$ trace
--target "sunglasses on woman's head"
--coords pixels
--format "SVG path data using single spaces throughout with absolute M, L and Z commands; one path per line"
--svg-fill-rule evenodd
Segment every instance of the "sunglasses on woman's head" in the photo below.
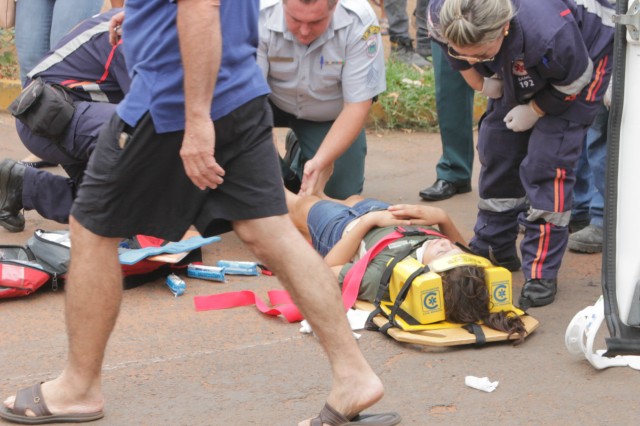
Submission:
M 482 55 L 478 56 L 474 56 L 462 55 L 455 51 L 451 46 L 447 46 L 447 54 L 455 59 L 461 60 L 469 62 L 476 62 L 474 63 L 482 62 L 489 62 L 494 60 L 496 56 L 488 57 L 483 57 Z

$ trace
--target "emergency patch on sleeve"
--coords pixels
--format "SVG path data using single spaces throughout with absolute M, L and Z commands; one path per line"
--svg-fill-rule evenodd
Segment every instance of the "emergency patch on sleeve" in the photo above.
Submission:
M 370 36 L 381 33 L 380 32 L 380 26 L 374 25 L 372 25 L 367 28 L 363 34 L 362 39 L 362 40 L 366 40 L 371 37 Z
M 376 35 L 372 35 L 367 39 L 366 44 L 366 52 L 368 57 L 375 57 L 378 51 L 378 38 Z
M 524 76 L 528 75 L 528 73 L 524 64 L 524 60 L 520 59 L 517 59 L 513 62 L 512 67 L 512 74 L 516 76 Z

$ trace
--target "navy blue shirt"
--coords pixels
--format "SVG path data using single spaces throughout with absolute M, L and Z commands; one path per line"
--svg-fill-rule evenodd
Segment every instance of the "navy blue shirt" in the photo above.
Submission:
M 128 124 L 133 127 L 146 112 L 150 112 L 156 129 L 160 133 L 183 130 L 185 125 L 185 116 L 183 82 L 184 77 L 176 27 L 177 5 L 170 0 L 127 0 L 125 4 L 126 16 L 123 27 L 124 51 L 132 79 L 130 92 L 118 107 L 117 113 Z M 222 60 L 214 93 L 214 99 L 211 109 L 211 118 L 215 120 L 226 115 L 238 107 L 255 98 L 269 93 L 269 88 L 256 62 L 256 52 L 258 41 L 258 26 L 259 0 L 234 0 L 221 2 L 220 16 L 223 44 Z
M 606 69 L 611 67 L 610 59 L 606 56 L 612 51 L 614 28 L 611 18 L 613 10 L 607 0 L 594 0 L 585 4 L 574 0 L 512 0 L 516 16 L 510 22 L 509 33 L 504 39 L 500 50 L 493 61 L 474 64 L 448 57 L 450 63 L 454 69 L 463 70 L 473 67 L 481 74 L 487 77 L 495 75 L 504 80 L 504 94 L 501 101 L 513 106 L 535 99 L 537 105 L 548 114 L 562 116 L 576 122 L 590 121 L 591 115 L 584 112 L 598 107 L 600 97 L 596 97 L 595 93 L 603 94 L 606 88 L 600 84 Z M 446 42 L 440 32 L 439 13 L 444 0 L 431 0 L 429 7 L 428 23 L 434 38 L 446 47 Z

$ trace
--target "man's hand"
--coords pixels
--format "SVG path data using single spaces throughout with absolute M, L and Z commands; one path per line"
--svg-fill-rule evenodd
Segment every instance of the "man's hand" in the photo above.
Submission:
M 121 11 L 112 17 L 109 22 L 109 41 L 111 45 L 115 46 L 120 40 L 122 34 L 121 27 L 124 21 L 125 16 L 125 12 Z
M 219 185 L 223 183 L 224 169 L 216 162 L 214 157 L 215 139 L 215 133 L 213 123 L 210 119 L 197 120 L 187 121 L 182 147 L 180 151 L 180 155 L 183 161 L 186 174 L 196 186 L 202 190 L 209 188 L 214 189 Z
M 484 78 L 481 93 L 489 98 L 496 99 L 500 99 L 503 95 L 503 91 L 504 83 L 501 79 L 495 78 Z
M 321 168 L 318 162 L 314 157 L 305 163 L 301 185 L 299 193 L 301 195 L 313 195 L 322 196 L 326 185 L 333 172 L 333 164 L 325 168 Z
M 534 109 L 534 107 L 530 104 L 519 105 L 515 107 L 510 111 L 508 112 L 503 121 L 506 123 L 506 127 L 516 132 L 522 132 L 531 129 L 541 117 Z

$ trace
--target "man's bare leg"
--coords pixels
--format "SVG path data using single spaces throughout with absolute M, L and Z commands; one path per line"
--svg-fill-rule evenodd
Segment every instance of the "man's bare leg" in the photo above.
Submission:
M 122 286 L 121 269 L 117 254 L 118 239 L 104 238 L 90 232 L 71 217 L 70 224 L 72 242 L 70 271 L 65 288 L 65 310 L 68 339 L 68 359 L 64 369 L 59 377 L 42 385 L 42 392 L 46 403 L 52 414 L 75 413 L 93 413 L 101 411 L 104 405 L 101 383 L 101 371 L 106 345 L 117 318 L 122 297 Z M 6 407 L 13 408 L 14 397 L 10 397 L 5 402 Z
M 322 259 L 295 229 L 288 216 L 278 216 L 256 220 L 234 222 L 234 228 L 237 233 L 259 259 L 272 269 L 290 294 L 303 315 L 309 322 L 328 356 L 331 365 L 333 382 L 331 391 L 326 401 L 337 410 L 349 418 L 377 402 L 383 395 L 383 387 L 380 380 L 370 367 L 360 350 L 348 324 L 336 279 Z M 300 425 L 308 424 L 307 420 Z

